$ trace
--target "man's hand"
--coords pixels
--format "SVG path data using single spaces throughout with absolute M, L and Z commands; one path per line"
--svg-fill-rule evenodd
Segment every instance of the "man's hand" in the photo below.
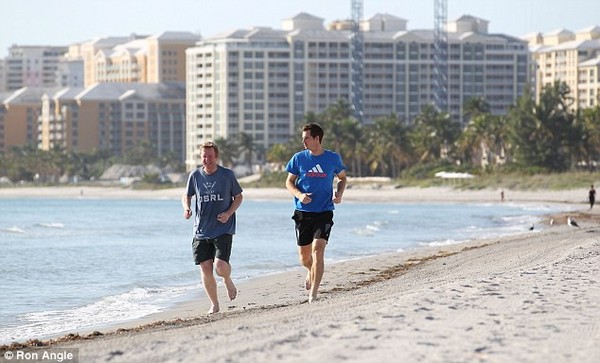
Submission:
M 313 199 L 309 196 L 313 194 L 311 193 L 302 193 L 299 198 L 298 198 L 301 203 L 304 204 L 310 203 L 312 200 Z
M 336 191 L 335 193 L 334 191 L 334 194 L 333 203 L 337 204 L 341 203 L 342 199 L 342 194 L 341 194 Z
M 226 223 L 229 220 L 230 216 L 228 213 L 224 212 L 222 213 L 221 213 L 217 216 L 217 220 L 222 223 Z

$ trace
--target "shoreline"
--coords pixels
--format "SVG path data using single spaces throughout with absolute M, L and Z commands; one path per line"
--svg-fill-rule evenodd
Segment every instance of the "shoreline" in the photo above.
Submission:
M 455 189 L 451 186 L 422 188 L 416 187 L 397 188 L 374 184 L 370 185 L 349 186 L 344 195 L 344 201 L 395 202 L 502 202 L 500 198 L 500 189 L 465 190 Z M 0 187 L 0 200 L 7 198 L 74 199 L 170 199 L 179 200 L 183 192 L 183 187 L 154 190 L 135 190 L 130 188 L 113 186 L 81 186 L 33 187 Z M 524 191 L 504 189 L 505 195 L 504 203 L 517 202 L 533 202 L 560 203 L 580 205 L 584 208 L 588 205 L 586 188 L 556 191 L 546 190 Z M 290 192 L 283 188 L 244 188 L 243 194 L 245 198 L 260 200 L 291 200 Z
M 176 310 L 155 314 L 145 322 L 129 323 L 105 332 L 92 332 L 87 335 L 68 335 L 50 342 L 32 342 L 54 349 L 79 349 L 80 361 L 99 362 L 109 359 L 120 362 L 173 361 L 192 361 L 199 355 L 211 361 L 268 361 L 301 362 L 316 354 L 326 361 L 379 361 L 393 355 L 401 360 L 425 362 L 468 361 L 562 361 L 595 362 L 600 355 L 600 348 L 596 343 L 600 335 L 600 243 L 594 234 L 599 233 L 595 226 L 576 230 L 562 224 L 542 233 L 467 242 L 460 244 L 379 255 L 328 265 L 319 301 L 310 305 L 305 302 L 302 271 L 291 271 L 259 278 L 239 286 L 239 298 L 226 304 L 220 314 L 204 315 L 200 301 L 185 302 Z M 212 349 L 214 342 L 226 340 L 230 344 L 227 350 Z M 0 350 L 32 350 L 45 348 L 13 345 Z
M 571 229 L 562 223 L 534 234 L 477 240 L 439 247 L 427 247 L 327 264 L 319 301 L 310 305 L 305 303 L 306 292 L 303 288 L 304 271 L 300 269 L 255 278 L 239 283 L 237 300 L 224 303 L 219 314 L 205 315 L 205 295 L 199 290 L 195 299 L 182 301 L 172 308 L 143 318 L 102 328 L 103 332 L 91 331 L 70 334 L 47 341 L 34 340 L 0 347 L 0 352 L 12 349 L 42 349 L 46 347 L 79 348 L 81 361 L 104 361 L 112 358 L 111 351 L 124 351 L 115 361 L 140 361 L 193 360 L 194 354 L 202 354 L 212 361 L 239 361 L 250 350 L 252 360 L 275 359 L 292 362 L 304 360 L 317 348 L 334 362 L 344 356 L 358 358 L 373 355 L 368 362 L 389 358 L 389 353 L 411 359 L 417 355 L 416 361 L 461 361 L 488 356 L 500 361 L 520 360 L 553 360 L 547 352 L 530 352 L 522 341 L 514 353 L 495 345 L 492 338 L 467 353 L 448 348 L 453 354 L 428 356 L 430 348 L 439 353 L 444 338 L 453 346 L 469 345 L 478 339 L 468 331 L 495 335 L 494 325 L 488 322 L 483 327 L 472 321 L 462 332 L 455 326 L 439 326 L 435 329 L 424 329 L 421 324 L 434 326 L 440 320 L 455 321 L 446 310 L 461 311 L 469 322 L 469 307 L 480 304 L 491 321 L 499 320 L 508 325 L 518 323 L 509 318 L 504 305 L 497 306 L 485 297 L 494 296 L 499 284 L 511 293 L 502 293 L 510 312 L 518 315 L 529 308 L 528 303 L 512 301 L 520 294 L 529 296 L 532 303 L 546 304 L 556 299 L 567 302 L 562 296 L 567 285 L 575 282 L 565 278 L 569 273 L 577 273 L 594 283 L 600 283 L 598 271 L 600 244 L 594 240 L 600 220 L 599 211 L 581 207 L 581 191 L 508 193 L 505 202 L 537 202 L 566 203 L 578 209 L 571 214 L 584 221 L 582 229 Z M 401 202 L 501 202 L 494 191 L 458 192 L 444 188 L 413 188 L 419 190 L 386 190 L 348 189 L 346 201 Z M 538 269 L 551 267 L 574 260 L 569 254 L 578 256 L 581 261 L 596 261 L 583 266 L 575 265 L 574 272 L 564 270 L 552 278 L 566 283 L 538 293 L 523 292 L 524 284 L 507 279 L 501 283 L 483 282 L 499 279 L 506 272 L 512 273 L 514 279 L 535 276 Z M 597 284 L 588 296 L 584 290 L 577 298 L 593 304 L 595 312 L 585 308 L 585 316 L 592 319 L 592 335 L 588 338 L 572 334 L 562 334 L 561 339 L 600 358 L 600 350 L 587 344 L 598 331 L 600 293 Z M 111 198 L 158 198 L 179 199 L 181 190 L 135 191 L 118 189 L 105 190 L 84 189 L 84 197 Z M 237 346 L 230 357 L 195 342 L 213 339 L 212 334 L 233 340 Z M 248 199 L 272 199 L 289 198 L 286 190 L 252 189 L 243 191 Z M 574 332 L 579 329 L 563 311 L 553 312 L 546 308 L 538 317 L 551 313 L 562 324 L 565 320 Z M 78 188 L 70 188 L 53 193 L 52 198 L 77 198 Z M 393 341 L 398 333 L 403 338 L 399 341 L 410 354 L 399 352 Z M 405 346 L 416 337 L 432 342 L 420 346 Z M 598 360 L 583 357 L 573 348 L 567 351 L 582 362 Z M 535 335 L 545 335 L 546 330 L 536 318 Z M 556 252 L 548 262 L 537 260 L 550 249 Z M 295 341 L 317 345 L 303 352 Z M 435 282 L 441 280 L 442 284 L 453 285 L 452 289 L 441 289 Z M 328 346 L 327 339 L 312 339 L 319 336 L 333 338 L 336 343 Z M 470 342 L 459 341 L 453 334 L 470 337 Z M 457 293 L 478 287 L 478 294 Z M 418 324 L 412 321 L 422 314 L 429 314 Z M 526 327 L 508 326 L 521 334 Z M 551 338 L 552 342 L 564 350 L 566 345 Z M 281 328 L 281 320 L 292 325 L 287 329 Z M 408 320 L 415 324 L 411 329 L 404 329 Z M 544 343 L 545 349 L 557 353 L 555 348 Z M 375 330 L 386 339 L 373 337 Z M 543 279 L 535 282 L 539 285 L 548 284 Z M 164 346 L 155 346 L 157 341 L 165 342 Z M 26 347 L 34 344 L 43 345 L 39 348 Z M 441 296 L 446 298 L 443 303 L 436 300 Z M 0 190 L 0 200 L 7 195 Z M 386 300 L 387 304 L 380 304 L 378 299 Z M 258 341 L 253 341 L 254 334 L 259 336 Z M 344 350 L 355 352 L 346 356 Z M 514 274 L 524 267 L 527 271 Z M 484 270 L 488 276 L 478 276 Z M 397 311 L 388 306 L 400 307 Z M 517 334 L 511 339 L 519 340 Z

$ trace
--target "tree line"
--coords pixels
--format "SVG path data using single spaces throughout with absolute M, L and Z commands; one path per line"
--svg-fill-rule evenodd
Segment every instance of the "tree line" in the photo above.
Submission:
M 306 122 L 319 122 L 326 130 L 324 145 L 341 153 L 350 175 L 359 176 L 388 176 L 392 178 L 407 176 L 419 176 L 436 168 L 477 173 L 485 173 L 512 170 L 530 173 L 561 172 L 577 169 L 596 170 L 596 164 L 600 159 L 600 106 L 583 109 L 577 108 L 566 84 L 558 82 L 543 89 L 537 104 L 531 92 L 526 92 L 505 115 L 493 115 L 490 111 L 490 105 L 482 98 L 471 98 L 464 106 L 464 124 L 451 119 L 448 113 L 439 112 L 432 106 L 426 106 L 410 125 L 394 115 L 377 119 L 370 125 L 360 125 L 351 115 L 351 108 L 346 102 L 340 101 L 319 115 L 307 114 Z M 267 161 L 284 164 L 298 148 L 298 141 L 291 144 L 277 146 L 267 151 Z
M 121 157 L 112 155 L 109 150 L 104 149 L 87 152 L 80 152 L 74 151 L 68 152 L 61 147 L 55 147 L 48 151 L 42 150 L 33 144 L 12 147 L 9 151 L 0 154 L 0 177 L 5 177 L 14 182 L 22 182 L 58 183 L 62 177 L 72 181 L 76 178 L 80 181 L 91 181 L 98 180 L 104 171 L 113 164 L 144 165 L 152 164 L 162 167 L 170 166 L 174 171 L 185 171 L 184 163 L 179 161 L 176 155 L 170 154 L 161 157 L 157 157 L 153 147 L 147 142 L 142 142 L 131 148 Z
M 567 85 L 559 82 L 545 88 L 536 103 L 531 92 L 526 92 L 505 115 L 492 115 L 490 105 L 482 98 L 471 98 L 464 106 L 464 124 L 452 119 L 448 113 L 440 112 L 432 106 L 425 106 L 410 125 L 393 114 L 374 120 L 372 124 L 360 124 L 352 115 L 351 106 L 342 99 L 321 113 L 307 113 L 304 122 L 319 122 L 325 129 L 324 147 L 340 152 L 351 176 L 431 177 L 431 170 L 438 169 L 484 173 L 513 169 L 530 173 L 561 172 L 577 169 L 596 170 L 596 164 L 600 159 L 600 107 L 580 109 L 575 105 Z M 116 163 L 169 166 L 175 171 L 185 171 L 183 163 L 172 154 L 157 158 L 152 146 L 146 142 L 135 146 L 122 157 L 111 156 L 108 150 L 89 152 L 67 152 L 59 147 L 46 152 L 33 145 L 15 147 L 0 155 L 0 175 L 13 181 L 34 180 L 57 182 L 59 177 L 76 175 L 82 180 L 96 180 L 108 166 Z M 242 133 L 237 140 L 219 139 L 215 140 L 219 146 L 221 163 L 230 167 L 242 164 L 250 166 L 258 160 L 282 166 L 300 149 L 300 124 L 297 133 L 285 144 L 276 144 L 266 150 L 255 143 L 249 135 Z

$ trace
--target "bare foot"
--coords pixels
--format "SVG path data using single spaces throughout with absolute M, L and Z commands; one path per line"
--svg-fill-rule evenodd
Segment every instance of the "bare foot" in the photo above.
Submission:
M 219 312 L 219 310 L 220 310 L 218 305 L 212 305 L 208 312 L 208 314 L 214 314 Z
M 310 270 L 307 274 L 305 281 L 305 288 L 306 290 L 310 290 L 311 288 L 311 277 Z
M 224 281 L 225 285 L 227 289 L 227 293 L 230 300 L 230 301 L 234 300 L 237 296 L 237 290 L 232 280 L 230 279 Z
M 316 301 L 317 299 L 317 297 L 315 296 L 309 295 L 308 302 L 310 304 Z

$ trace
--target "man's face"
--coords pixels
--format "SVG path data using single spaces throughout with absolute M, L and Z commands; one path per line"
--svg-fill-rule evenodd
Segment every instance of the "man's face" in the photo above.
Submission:
M 201 152 L 202 165 L 207 169 L 212 170 L 216 165 L 217 160 L 217 156 L 214 149 L 212 148 L 203 148 Z
M 312 137 L 310 133 L 310 131 L 303 131 L 302 136 L 302 141 L 304 148 L 312 151 L 316 150 L 319 145 L 319 140 L 318 136 L 316 137 Z

